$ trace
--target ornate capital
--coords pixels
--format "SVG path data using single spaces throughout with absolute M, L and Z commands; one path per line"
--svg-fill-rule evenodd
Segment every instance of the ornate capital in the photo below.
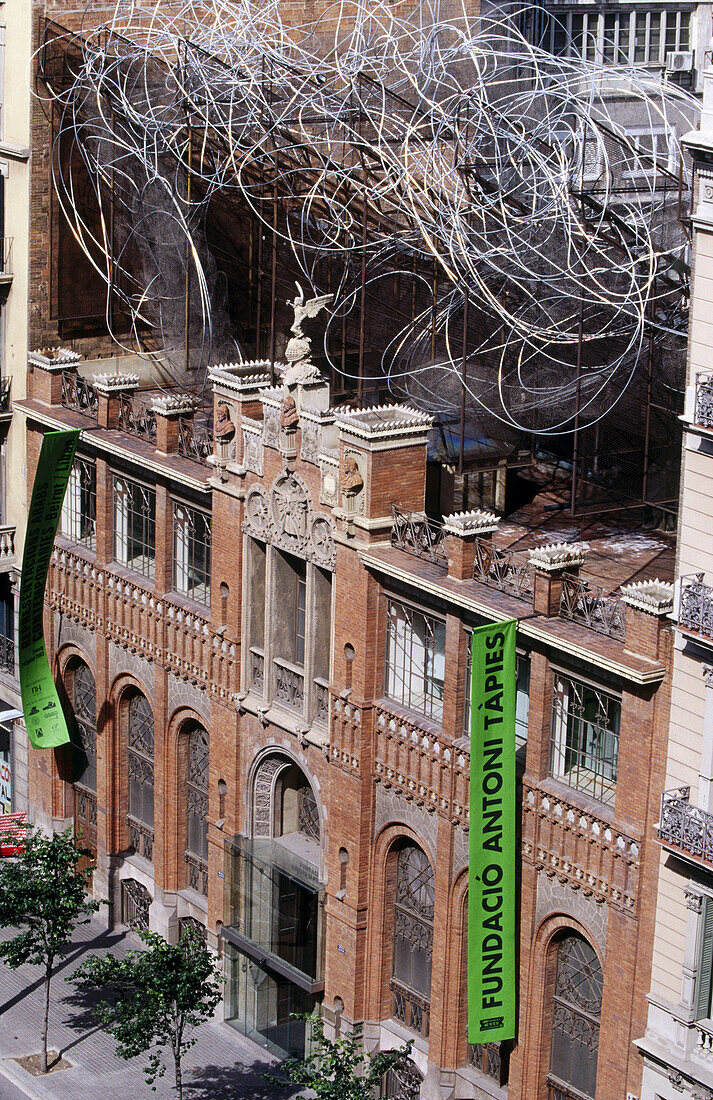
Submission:
M 702 909 L 702 895 L 690 888 L 684 889 L 684 894 L 686 901 L 686 905 L 689 910 L 695 913 L 700 913 Z
M 713 665 L 704 664 L 701 666 L 704 679 L 707 687 L 713 687 Z

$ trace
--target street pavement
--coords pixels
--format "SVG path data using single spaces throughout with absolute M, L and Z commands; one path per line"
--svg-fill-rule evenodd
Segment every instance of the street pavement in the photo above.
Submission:
M 143 1076 L 141 1057 L 128 1062 L 116 1057 L 114 1040 L 100 1029 L 92 1013 L 92 995 L 79 990 L 67 980 L 88 953 L 123 952 L 140 944 L 138 937 L 122 930 L 107 931 L 97 919 L 76 931 L 70 953 L 60 962 L 52 982 L 49 1040 L 50 1049 L 60 1049 L 70 1068 L 56 1071 L 45 1077 L 32 1077 L 13 1059 L 39 1052 L 42 1005 L 42 975 L 40 967 L 26 966 L 13 971 L 0 961 L 0 1100 L 140 1100 L 154 1096 L 158 1100 L 175 1099 L 172 1064 L 153 1092 Z M 264 1050 L 249 1041 L 224 1022 L 209 1020 L 198 1029 L 196 1044 L 183 1059 L 184 1100 L 266 1100 L 291 1094 L 265 1081 L 264 1074 L 273 1063 Z

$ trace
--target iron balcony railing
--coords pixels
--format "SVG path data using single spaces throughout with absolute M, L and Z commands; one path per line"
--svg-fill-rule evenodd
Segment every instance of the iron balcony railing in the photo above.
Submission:
M 709 428 L 713 428 L 713 372 L 700 372 L 696 374 L 695 387 L 695 400 L 694 423 Z
M 392 518 L 391 545 L 413 555 L 447 567 L 448 561 L 442 523 L 429 518 L 425 514 L 404 511 L 392 504 Z
M 692 856 L 697 860 L 713 864 L 713 814 L 689 803 L 690 788 L 683 787 L 678 789 L 666 791 L 662 794 L 658 836 L 663 845 L 675 848 L 678 852 Z
M 77 411 L 93 419 L 97 419 L 98 411 L 98 395 L 94 386 L 85 379 L 73 372 L 63 370 L 61 381 L 61 402 L 64 407 Z
M 703 582 L 704 573 L 700 573 L 682 577 L 681 582 L 678 621 L 680 626 L 713 637 L 713 587 Z
M 208 426 L 194 424 L 190 419 L 181 417 L 179 421 L 178 453 L 184 457 L 205 464 L 209 456 L 213 455 L 213 434 Z
M 117 426 L 119 430 L 143 439 L 150 443 L 156 444 L 157 434 L 156 412 L 151 409 L 144 407 L 135 408 L 132 398 L 124 394 L 119 394 L 119 412 Z
M 607 636 L 623 640 L 625 636 L 625 605 L 620 599 L 605 592 L 603 588 L 566 572 L 562 577 L 562 589 L 560 609 L 561 615 Z
M 13 272 L 12 255 L 13 249 L 14 237 L 4 237 L 0 239 L 0 276 L 7 278 L 12 276 Z
M 503 549 L 495 546 L 490 539 L 475 538 L 474 580 L 475 580 L 521 599 L 532 601 L 534 593 L 533 570 L 528 561 L 509 549 Z

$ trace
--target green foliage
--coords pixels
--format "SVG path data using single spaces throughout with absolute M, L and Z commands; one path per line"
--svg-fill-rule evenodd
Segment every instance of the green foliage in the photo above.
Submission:
M 383 1076 L 391 1069 L 404 1071 L 408 1066 L 414 1040 L 409 1040 L 403 1048 L 369 1055 L 365 1052 L 360 1029 L 356 1028 L 350 1033 L 330 1041 L 325 1035 L 323 1019 L 317 1014 L 302 1017 L 310 1024 L 310 1038 L 307 1055 L 302 1059 L 289 1059 L 280 1068 L 287 1082 L 271 1074 L 266 1075 L 272 1083 L 284 1086 L 289 1083 L 310 1089 L 321 1100 L 361 1100 L 378 1095 Z
M 211 1016 L 220 999 L 221 989 L 215 964 L 199 934 L 191 929 L 182 936 L 179 945 L 171 945 L 157 933 L 141 932 L 140 937 L 148 949 L 128 952 L 123 958 L 110 955 L 88 957 L 71 978 L 82 988 L 100 990 L 97 1012 L 104 1026 L 116 1040 L 118 1054 L 126 1060 L 149 1052 L 149 1058 L 144 1070 L 147 1081 L 155 1089 L 154 1081 L 165 1074 L 164 1051 L 169 1047 L 173 1055 L 179 1098 L 182 1094 L 180 1062 L 183 1054 L 195 1044 L 195 1036 L 185 1034 Z
M 92 868 L 77 869 L 83 856 L 92 854 L 76 846 L 71 830 L 62 833 L 46 836 L 39 832 L 28 833 L 24 853 L 0 859 L 0 927 L 25 929 L 13 938 L 0 943 L 0 957 L 13 969 L 27 963 L 47 966 L 68 950 L 75 925 L 88 923 L 91 914 L 99 908 L 99 903 L 87 897 L 87 888 Z

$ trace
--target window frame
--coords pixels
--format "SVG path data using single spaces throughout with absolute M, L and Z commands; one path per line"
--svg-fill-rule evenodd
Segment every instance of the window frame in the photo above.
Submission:
M 516 648 L 516 696 L 515 735 L 516 751 L 522 748 L 527 744 L 529 737 L 529 710 L 531 659 L 531 652 Z M 464 627 L 467 638 L 466 672 L 464 690 L 463 728 L 465 737 L 470 738 L 471 733 L 470 724 L 472 684 L 472 627 Z M 527 692 L 521 691 L 520 686 L 520 673 L 523 668 L 527 668 Z M 523 696 L 527 699 L 527 714 L 524 720 L 519 712 L 520 708 L 520 701 Z
M 178 595 L 209 608 L 211 604 L 212 531 L 212 517 L 211 513 L 177 498 L 171 498 L 172 540 L 172 589 Z M 206 547 L 203 565 L 196 564 L 195 548 L 201 546 Z M 183 543 L 183 553 L 179 555 L 179 536 L 187 530 L 188 534 Z M 202 577 L 201 583 L 190 585 L 191 577 Z M 203 539 L 199 532 L 195 517 L 200 517 Z M 185 514 L 185 520 L 180 521 L 177 514 L 182 510 Z
M 386 613 L 383 688 L 383 695 L 388 701 L 420 715 L 438 724 L 442 724 L 445 681 L 446 641 L 446 620 L 394 596 L 386 595 Z M 424 621 L 423 666 L 422 677 L 413 671 L 414 636 L 412 620 L 415 615 Z M 392 610 L 395 606 L 407 613 L 403 620 L 406 624 L 406 631 L 410 630 L 410 641 L 405 634 L 401 642 L 391 633 Z M 391 663 L 393 645 L 402 645 L 403 659 L 398 663 Z M 394 689 L 399 673 L 399 664 L 403 666 L 401 692 Z M 443 677 L 439 678 L 436 673 L 438 659 L 442 654 Z M 442 632 L 442 651 L 437 647 L 437 635 Z M 429 628 L 433 643 L 430 647 L 425 637 Z M 416 685 L 422 680 L 422 686 L 420 694 Z M 419 694 L 423 699 L 423 705 L 419 704 Z M 440 683 L 440 696 L 436 693 Z
M 133 478 L 115 472 L 112 476 L 113 559 L 117 564 L 154 582 L 156 574 L 156 492 L 155 488 Z M 133 504 L 135 490 L 145 495 L 148 508 L 147 514 L 143 509 L 134 509 Z M 120 511 L 122 505 L 120 485 L 125 496 L 130 489 L 130 504 L 122 515 Z M 132 546 L 141 546 L 144 552 L 140 554 L 130 553 Z M 138 519 L 141 530 L 137 539 L 133 529 Z M 123 522 L 118 523 L 121 515 Z
M 564 10 L 550 9 L 544 12 L 544 21 L 538 25 L 531 24 L 530 38 L 539 40 L 533 44 L 557 56 L 609 65 L 613 64 L 653 68 L 665 68 L 667 53 L 672 52 L 691 52 L 694 38 L 696 12 L 694 8 L 628 8 L 593 11 L 574 7 Z M 639 32 L 643 33 L 643 59 L 636 60 Z M 655 19 L 658 23 L 658 40 L 652 48 L 652 26 Z
M 551 666 L 552 688 L 549 764 L 548 773 L 551 778 L 604 805 L 614 806 L 616 800 L 621 730 L 621 693 L 568 671 Z M 597 734 L 592 748 L 575 747 L 571 732 L 578 723 L 578 740 L 589 737 L 587 727 L 593 727 L 595 723 L 586 718 L 584 703 L 579 706 L 579 713 L 570 709 L 571 690 L 572 686 L 586 692 L 592 692 L 607 700 L 607 706 L 614 704 L 616 716 L 615 729 L 596 724 Z M 613 775 L 607 777 L 604 771 L 580 766 L 576 760 L 577 756 L 595 760 L 596 765 L 603 763 L 605 769 L 611 765 Z M 606 749 L 608 736 L 615 742 L 615 754 L 607 758 Z M 600 753 L 599 734 L 604 731 L 604 752 Z M 572 781 L 569 777 L 575 774 L 587 777 L 582 781 Z M 558 692 L 558 680 L 567 686 L 567 692 Z M 559 700 L 566 697 L 566 706 L 560 707 Z M 575 767 L 567 765 L 574 757 Z
M 97 507 L 97 499 L 96 460 L 82 456 L 75 456 L 69 477 L 60 515 L 59 533 L 61 537 L 74 544 L 83 546 L 96 553 L 97 543 L 96 521 Z M 82 473 L 88 475 L 88 485 L 82 485 Z M 83 506 L 86 500 L 88 504 L 87 511 Z

